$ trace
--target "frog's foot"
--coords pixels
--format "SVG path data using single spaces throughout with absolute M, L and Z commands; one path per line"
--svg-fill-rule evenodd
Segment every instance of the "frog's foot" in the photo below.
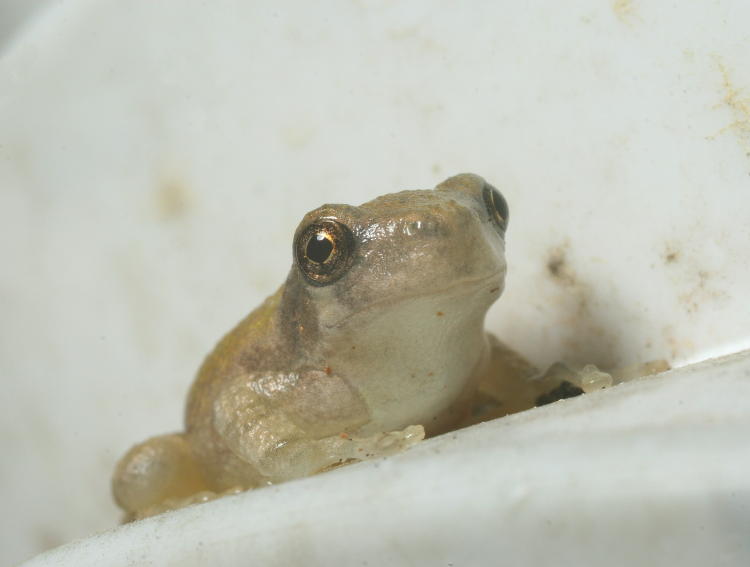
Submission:
M 660 359 L 628 366 L 606 372 L 601 370 L 593 364 L 587 364 L 579 370 L 560 362 L 555 363 L 542 375 L 535 380 L 540 384 L 545 384 L 551 389 L 537 397 L 536 405 L 543 405 L 584 393 L 588 393 L 598 390 L 608 388 L 616 384 L 641 378 L 668 370 L 670 366 L 665 360 Z
M 138 520 L 173 510 L 196 504 L 207 502 L 227 495 L 238 494 L 245 490 L 240 487 L 236 487 L 219 493 L 206 490 L 202 491 L 185 498 L 173 498 L 167 499 L 157 504 L 140 510 L 132 515 L 131 520 Z
M 547 371 L 541 372 L 522 356 L 501 342 L 492 335 L 488 335 L 490 346 L 490 361 L 485 372 L 480 378 L 477 394 L 472 402 L 471 415 L 459 425 L 462 427 L 500 417 L 607 387 L 612 385 L 658 373 L 669 369 L 668 363 L 662 359 L 625 367 L 605 372 L 592 365 L 587 365 L 580 369 L 575 369 L 563 363 L 556 363 L 549 367 Z
M 366 437 L 346 437 L 350 446 L 348 447 L 351 458 L 356 458 L 358 459 L 376 457 L 384 457 L 399 453 L 407 449 L 423 440 L 425 436 L 425 431 L 423 425 L 411 425 L 402 430 L 380 433 Z
M 402 430 L 378 433 L 370 436 L 363 437 L 353 436 L 343 433 L 337 436 L 319 440 L 326 445 L 330 455 L 335 455 L 338 459 L 322 468 L 319 472 L 326 471 L 347 464 L 373 458 L 390 456 L 401 452 L 422 441 L 426 435 L 423 425 L 411 425 Z
M 137 519 L 175 507 L 174 503 L 198 496 L 200 501 L 206 493 L 207 487 L 202 474 L 193 456 L 192 451 L 183 434 L 170 434 L 153 438 L 133 447 L 119 462 L 115 471 L 112 484 L 114 498 L 118 504 L 126 513 L 126 521 Z

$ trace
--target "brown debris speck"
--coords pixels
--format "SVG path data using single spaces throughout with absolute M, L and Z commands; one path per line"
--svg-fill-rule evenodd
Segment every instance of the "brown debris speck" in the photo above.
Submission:
M 576 278 L 574 273 L 568 264 L 567 257 L 567 252 L 568 244 L 563 245 L 551 249 L 548 257 L 546 267 L 549 274 L 558 284 L 566 286 L 573 286 L 577 284 Z
M 735 133 L 746 155 L 750 158 L 750 99 L 741 88 L 737 88 L 731 79 L 729 70 L 722 60 L 717 58 L 717 63 L 721 72 L 724 92 L 723 102 L 732 112 L 734 121 L 720 130 L 717 134 L 707 137 L 710 139 L 714 139 L 728 131 Z
M 667 265 L 676 263 L 680 261 L 680 255 L 681 257 L 680 249 L 676 245 L 672 243 L 668 243 L 665 248 L 662 256 L 664 264 Z
M 169 221 L 184 217 L 189 211 L 191 204 L 191 196 L 186 186 L 175 178 L 165 178 L 157 188 L 155 196 L 155 201 L 157 212 L 162 220 Z

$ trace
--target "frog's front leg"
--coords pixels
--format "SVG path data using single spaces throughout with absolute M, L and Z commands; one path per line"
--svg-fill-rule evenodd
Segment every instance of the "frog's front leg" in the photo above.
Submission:
M 580 394 L 584 391 L 567 380 L 566 376 L 553 372 L 540 373 L 539 369 L 530 363 L 525 358 L 492 335 L 488 334 L 490 348 L 489 361 L 480 377 L 477 393 L 473 404 L 471 416 L 461 425 L 466 426 L 485 421 L 532 408 L 543 404 L 546 397 L 554 396 L 558 399 Z
M 610 386 L 616 383 L 627 381 L 661 372 L 669 369 L 668 363 L 661 359 L 604 372 L 593 365 L 586 365 L 580 370 L 575 370 L 560 362 L 553 364 L 545 372 L 541 372 L 524 358 L 492 335 L 488 334 L 490 346 L 489 362 L 480 378 L 477 392 L 472 409 L 472 416 L 461 425 L 465 426 L 496 418 Z
M 258 473 L 273 483 L 311 475 L 346 462 L 396 453 L 401 451 L 424 438 L 424 430 L 421 425 L 410 426 L 400 431 L 378 433 L 370 436 L 358 436 L 354 433 L 369 420 L 368 410 L 359 396 L 342 378 L 324 371 L 311 370 L 299 373 L 257 373 L 233 379 L 223 390 L 214 403 L 213 423 L 216 431 L 227 446 L 236 456 L 252 465 Z

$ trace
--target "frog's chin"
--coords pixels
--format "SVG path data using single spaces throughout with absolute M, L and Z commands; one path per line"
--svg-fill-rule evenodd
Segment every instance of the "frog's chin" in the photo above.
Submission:
M 351 385 L 360 395 L 371 412 L 371 426 L 383 430 L 399 429 L 412 424 L 431 424 L 432 431 L 443 430 L 453 418 L 465 392 L 473 388 L 478 366 L 486 359 L 488 346 L 484 325 L 486 311 L 502 290 L 502 273 L 496 273 L 485 277 L 463 278 L 428 293 L 405 295 L 391 301 L 373 304 L 351 316 L 330 332 L 325 342 L 328 349 L 326 361 L 350 381 Z
M 464 309 L 469 312 L 486 311 L 500 296 L 504 288 L 505 270 L 498 270 L 488 275 L 470 278 L 461 278 L 446 286 L 427 291 L 421 290 L 401 295 L 386 297 L 381 300 L 370 303 L 357 310 L 350 312 L 326 326 L 330 329 L 341 328 L 363 317 L 377 317 L 380 312 L 392 312 L 405 304 L 421 301 L 435 305 L 445 304 L 447 306 L 461 305 L 460 309 Z

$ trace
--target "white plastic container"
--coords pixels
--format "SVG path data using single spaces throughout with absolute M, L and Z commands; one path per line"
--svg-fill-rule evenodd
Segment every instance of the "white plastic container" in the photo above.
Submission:
M 79 567 L 149 565 L 390 565 L 619 565 L 747 565 L 750 560 L 750 454 L 747 436 L 750 420 L 746 402 L 750 395 L 750 350 L 741 354 L 676 370 L 651 379 L 622 385 L 429 440 L 410 451 L 390 459 L 363 463 L 326 474 L 195 506 L 132 524 L 40 556 L 25 567 L 72 565 Z

